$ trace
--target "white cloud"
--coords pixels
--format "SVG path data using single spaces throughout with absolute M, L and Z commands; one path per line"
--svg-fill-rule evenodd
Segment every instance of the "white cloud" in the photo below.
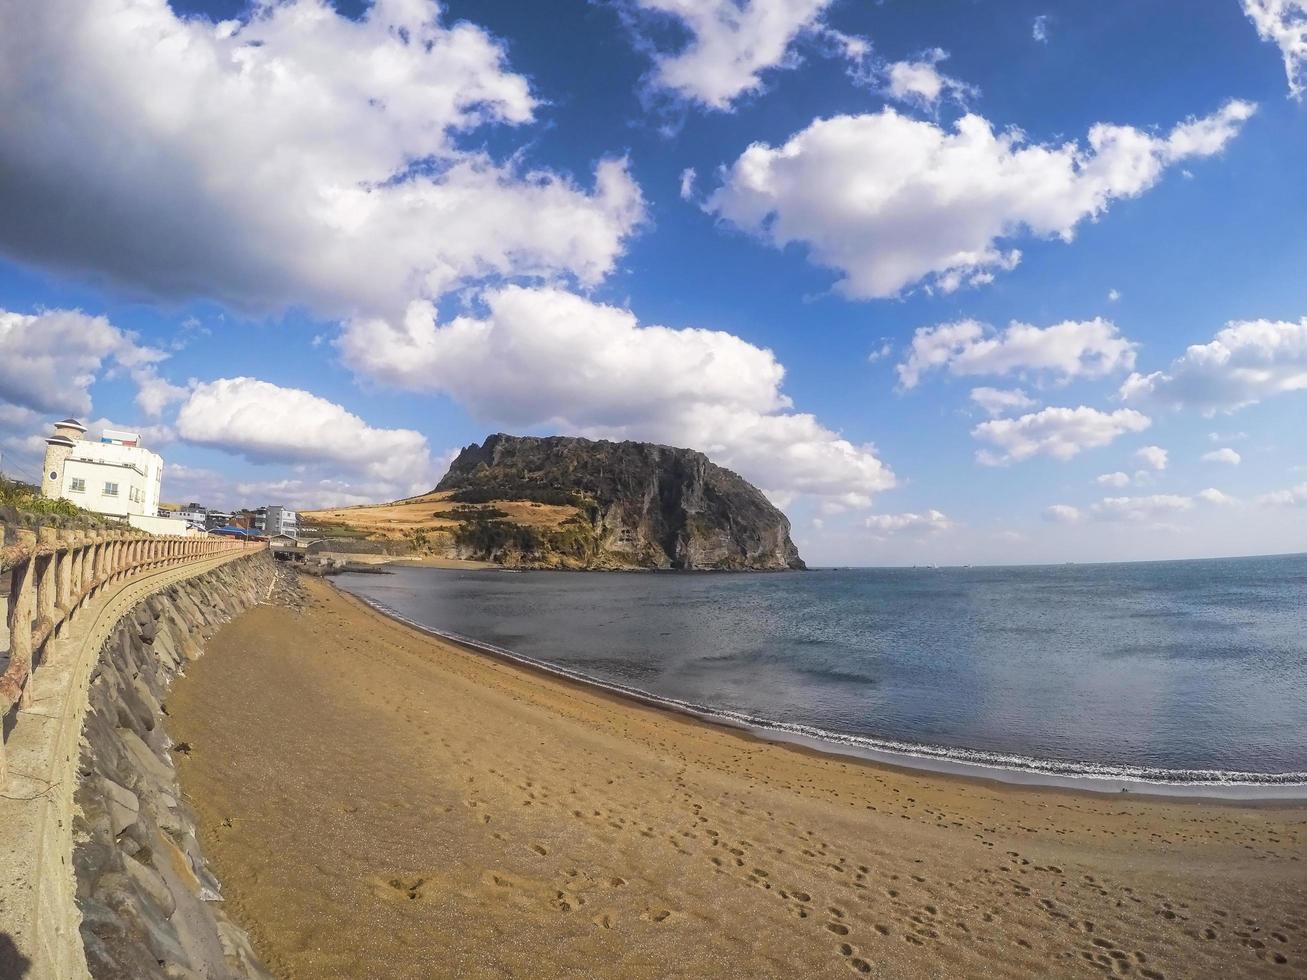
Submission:
M 1060 504 L 1045 508 L 1044 518 L 1054 523 L 1077 524 L 1086 520 L 1139 522 L 1152 521 L 1190 511 L 1200 502 L 1217 506 L 1227 506 L 1236 503 L 1235 499 L 1213 488 L 1207 488 L 1193 497 L 1174 494 L 1105 497 L 1084 510 L 1068 505 Z
M 1225 447 L 1202 454 L 1201 460 L 1205 462 L 1219 463 L 1230 465 L 1237 465 L 1242 462 L 1242 458 L 1238 452 L 1231 448 Z
M 890 341 L 886 340 L 882 342 L 880 347 L 875 349 L 869 353 L 867 359 L 869 363 L 875 363 L 885 359 L 891 356 L 893 352 L 893 346 Z
M 1260 320 L 1231 322 L 1208 343 L 1191 346 L 1165 370 L 1145 375 L 1134 373 L 1122 384 L 1120 395 L 1126 401 L 1149 401 L 1177 408 L 1196 408 L 1208 415 L 1220 410 L 1232 411 L 1278 394 L 1307 390 L 1307 316 L 1298 322 Z
M 1252 21 L 1260 38 L 1276 44 L 1281 49 L 1291 98 L 1300 100 L 1307 89 L 1307 0 L 1242 0 L 1244 12 Z
M 975 95 L 975 90 L 970 86 L 939 71 L 938 65 L 949 57 L 942 49 L 936 48 L 925 52 L 917 60 L 893 62 L 884 69 L 884 91 L 887 96 L 900 102 L 930 110 L 935 108 L 941 99 L 952 99 L 962 104 Z
M 1080 222 L 1101 216 L 1115 200 L 1138 196 L 1155 184 L 1167 168 L 1180 160 L 1215 155 L 1235 136 L 1255 108 L 1251 103 L 1233 100 L 1212 115 L 1185 121 L 1159 137 L 1132 127 L 1101 123 L 1091 127 L 1086 146 L 1074 141 L 1058 145 L 1031 143 L 1016 129 L 997 132 L 987 119 L 968 113 L 951 130 L 886 109 L 878 113 L 819 119 L 778 147 L 756 142 L 722 173 L 723 185 L 706 200 L 706 210 L 778 248 L 794 243 L 806 245 L 814 262 L 840 272 L 837 289 L 854 298 L 892 297 L 917 284 L 946 291 L 991 281 L 996 273 L 1016 267 L 1021 252 L 999 244 L 1022 236 L 1071 241 Z
M 1204 502 L 1219 506 L 1227 506 L 1237 503 L 1236 499 L 1215 488 L 1206 488 L 1198 493 L 1197 497 Z
M 996 419 L 981 423 L 972 429 L 973 438 L 997 446 L 1001 453 L 982 450 L 977 453 L 977 461 L 987 465 L 1002 465 L 1027 459 L 1037 455 L 1048 455 L 1060 460 L 1070 459 L 1086 449 L 1097 448 L 1107 445 L 1122 435 L 1142 431 L 1150 425 L 1150 419 L 1136 411 L 1123 409 L 1108 413 L 1084 406 L 1075 408 L 1051 407 L 1013 419 Z
M 168 384 L 157 377 L 156 365 L 168 356 L 156 349 L 139 345 L 135 336 L 112 325 L 105 317 L 93 317 L 76 310 L 50 310 L 31 315 L 0 310 L 0 400 L 39 412 L 61 415 L 85 415 L 92 407 L 90 388 L 101 374 L 124 370 L 138 383 L 142 407 L 166 404 Z
M 39 483 L 41 466 L 45 447 L 44 438 L 48 431 L 48 418 L 45 414 L 0 400 L 0 473 L 10 478 L 18 478 L 34 483 Z
M 1096 482 L 1100 485 L 1121 488 L 1127 486 L 1131 483 L 1131 477 L 1125 472 L 1117 471 L 1100 475 L 1096 478 Z
M 1046 14 L 1042 14 L 1035 17 L 1032 24 L 1032 36 L 1035 41 L 1042 43 L 1047 43 L 1049 38 L 1048 27 L 1050 16 Z
M 1020 389 L 1001 389 L 990 387 L 978 387 L 971 390 L 969 398 L 991 417 L 997 417 L 1034 406 L 1036 402 Z
M 374 428 L 341 406 L 301 389 L 286 388 L 253 378 L 237 377 L 197 384 L 177 413 L 177 431 L 181 438 L 193 444 L 216 448 L 256 462 L 289 465 L 321 465 L 362 474 L 390 490 L 383 496 L 396 496 L 429 490 L 437 478 L 425 437 L 414 430 Z
M 1160 471 L 1165 470 L 1168 464 L 1169 452 L 1165 449 L 1155 445 L 1140 447 L 1134 454 L 1134 458 L 1153 470 Z
M 1193 509 L 1194 503 L 1192 498 L 1180 495 L 1168 494 L 1156 494 L 1151 496 L 1105 498 L 1090 508 L 1094 517 L 1104 520 L 1121 520 L 1138 521 L 1154 519 L 1163 516 Z
M 691 199 L 693 195 L 697 174 L 695 168 L 691 167 L 686 167 L 680 175 L 679 192 L 680 199 L 687 201 Z
M 1129 370 L 1134 366 L 1136 344 L 1122 337 L 1116 325 L 1099 317 L 1089 321 L 1066 321 L 1044 328 L 1014 321 L 1002 332 L 972 319 L 916 329 L 907 358 L 896 368 L 903 388 L 914 388 L 926 372 L 938 368 L 956 376 L 975 375 L 1002 375 L 1018 372 L 1048 372 L 1060 380 L 1082 377 L 1101 377 L 1117 371 Z
M 150 417 L 156 418 L 160 416 L 169 404 L 183 400 L 188 394 L 188 387 L 174 385 L 158 375 L 154 368 L 144 368 L 137 371 L 135 376 L 138 386 L 136 401 L 139 407 Z
M 517 428 L 542 427 L 597 437 L 643 439 L 697 448 L 771 493 L 806 493 L 866 507 L 873 493 L 894 486 L 895 478 L 869 445 L 856 445 L 821 425 L 813 416 L 795 412 L 780 387 L 785 372 L 772 353 L 722 331 L 643 325 L 627 310 L 600 304 L 560 289 L 509 286 L 485 294 L 485 316 L 460 316 L 441 324 L 430 304 L 414 304 L 402 321 L 362 320 L 351 323 L 338 343 L 344 359 L 352 368 L 391 386 L 447 393 L 480 419 Z
M 915 533 L 933 533 L 947 530 L 955 526 L 953 521 L 938 510 L 932 509 L 923 513 L 908 512 L 896 514 L 881 514 L 868 516 L 864 521 L 866 527 L 884 534 Z
M 1117 289 L 1113 288 L 1108 291 L 1107 297 L 1108 301 L 1114 303 L 1119 301 L 1121 297 L 1121 293 Z
M 392 499 L 399 495 L 394 483 L 351 475 L 347 477 L 309 473 L 270 479 L 236 479 L 226 472 L 170 462 L 165 465 L 163 476 L 163 499 L 180 502 L 197 501 L 206 506 L 225 509 L 276 504 L 303 510 L 357 505 Z
M 821 30 L 821 16 L 833 0 L 630 0 L 636 13 L 666 18 L 678 23 L 688 35 L 688 41 L 677 52 L 655 51 L 650 87 L 714 110 L 728 110 L 737 98 L 760 91 L 763 86 L 762 74 L 770 69 L 795 67 L 799 61 L 791 46 L 800 35 Z
M 1289 489 L 1270 492 L 1257 498 L 1257 503 L 1263 506 L 1290 507 L 1307 505 L 1307 483 L 1301 483 Z
M 501 275 L 569 276 L 593 284 L 609 272 L 644 213 L 642 197 L 623 160 L 605 160 L 597 166 L 593 189 L 583 189 L 563 176 L 459 147 L 459 138 L 484 123 L 514 125 L 531 122 L 536 104 L 525 78 L 508 70 L 500 43 L 468 22 L 445 26 L 435 0 L 379 0 L 353 20 L 319 0 L 253 3 L 247 19 L 215 24 L 199 16 L 180 18 L 164 0 L 47 0 L 29 5 L 0 32 L 0 172 L 0 248 L 22 261 L 57 266 L 166 298 L 208 297 L 241 309 L 263 311 L 302 305 L 323 316 L 392 312 L 414 297 L 433 297 L 470 281 Z
M 1083 520 L 1083 513 L 1074 506 L 1062 504 L 1048 506 L 1043 513 L 1044 519 L 1053 523 L 1070 524 L 1076 524 Z

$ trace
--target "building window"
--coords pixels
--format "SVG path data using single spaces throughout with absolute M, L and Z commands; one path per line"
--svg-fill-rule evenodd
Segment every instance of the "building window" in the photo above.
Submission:
M 85 492 L 85 478 L 72 478 L 70 482 L 70 490 L 74 492 Z
M 104 496 L 118 496 L 119 490 L 118 484 L 114 482 L 106 482 L 104 485 Z
M 53 481 L 58 479 L 58 471 L 51 471 L 49 475 L 49 479 Z

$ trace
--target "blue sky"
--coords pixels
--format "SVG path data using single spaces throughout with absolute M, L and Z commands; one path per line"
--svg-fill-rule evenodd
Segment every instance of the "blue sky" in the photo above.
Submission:
M 1300 0 L 1191 3 L 853 2 L 849 0 L 583 0 L 347 3 L 53 0 L 0 34 L 0 208 L 13 217 L 0 228 L 0 445 L 5 469 L 35 473 L 44 423 L 67 413 L 141 428 L 166 458 L 165 497 L 226 503 L 315 505 L 394 498 L 431 487 L 454 449 L 499 430 L 649 439 L 699 447 L 765 489 L 791 516 L 804 557 L 817 564 L 1113 560 L 1302 550 L 1307 537 L 1307 235 L 1306 5 Z

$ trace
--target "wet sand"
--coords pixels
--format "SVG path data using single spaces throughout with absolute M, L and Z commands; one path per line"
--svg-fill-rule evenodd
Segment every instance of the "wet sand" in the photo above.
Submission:
M 1307 974 L 1307 812 L 1302 804 L 1232 805 L 1070 793 L 899 771 L 778 745 L 624 701 L 455 647 L 393 622 L 321 581 L 304 580 L 304 607 L 259 606 L 219 632 L 168 701 L 172 736 L 192 746 L 179 760 L 184 788 L 201 815 L 202 844 L 222 882 L 230 914 L 250 930 L 262 957 L 282 977 L 1051 977 L 1297 977 Z

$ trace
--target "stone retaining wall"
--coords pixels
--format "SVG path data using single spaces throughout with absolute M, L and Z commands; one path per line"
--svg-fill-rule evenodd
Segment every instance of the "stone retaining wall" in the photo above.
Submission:
M 73 860 L 87 966 L 96 980 L 152 980 L 158 978 L 263 978 L 269 976 L 254 956 L 248 937 L 224 915 L 218 903 L 219 885 L 206 868 L 196 838 L 196 814 L 184 803 L 170 752 L 185 751 L 167 738 L 166 694 L 173 681 L 202 651 L 203 641 L 225 622 L 267 597 L 277 570 L 265 552 L 218 568 L 149 596 L 119 621 L 102 648 L 92 681 L 79 761 Z

